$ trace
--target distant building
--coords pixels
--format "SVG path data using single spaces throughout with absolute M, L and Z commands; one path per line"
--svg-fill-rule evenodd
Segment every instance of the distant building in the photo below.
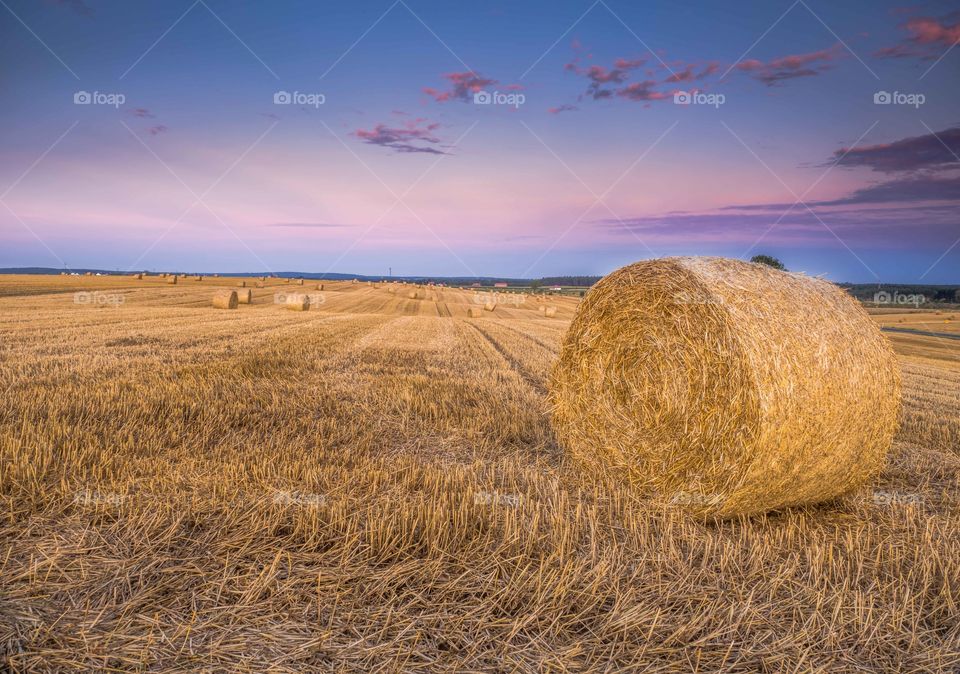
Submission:
M 481 284 L 478 282 L 476 282 L 471 284 L 471 287 L 481 287 Z
M 493 287 L 500 288 L 505 288 L 509 285 L 505 282 L 495 282 Z
M 562 287 L 558 286 L 554 286 L 549 288 L 550 291 L 560 292 L 562 291 Z

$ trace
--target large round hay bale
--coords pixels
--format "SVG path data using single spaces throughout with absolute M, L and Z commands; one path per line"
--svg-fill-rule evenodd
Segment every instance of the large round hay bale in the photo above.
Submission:
M 239 304 L 252 304 L 252 290 L 248 288 L 244 288 L 237 291 L 238 299 Z
M 409 292 L 408 293 L 408 298 L 411 299 L 418 299 L 419 295 L 417 291 L 411 291 Z
M 236 291 L 232 290 L 218 290 L 213 297 L 213 305 L 215 308 L 226 309 L 236 309 L 238 306 L 238 295 Z
M 308 294 L 302 294 L 292 293 L 287 296 L 285 305 L 287 309 L 294 311 L 308 311 L 310 307 L 310 299 Z
M 477 318 L 482 316 L 482 310 L 478 307 L 468 307 L 468 317 Z
M 170 284 L 177 284 L 178 281 L 177 276 L 173 275 L 167 278 L 167 283 Z
M 830 282 L 775 270 L 767 266 L 720 258 L 667 258 L 633 264 L 604 277 L 581 302 L 563 344 L 551 383 L 554 425 L 559 441 L 581 466 L 633 484 L 640 493 L 667 500 L 704 514 L 726 517 L 827 500 L 849 492 L 880 472 L 897 426 L 900 400 L 900 373 L 892 348 L 856 300 Z
M 495 311 L 496 307 L 495 303 L 491 301 L 488 301 L 484 304 L 483 309 L 484 311 L 491 312 Z

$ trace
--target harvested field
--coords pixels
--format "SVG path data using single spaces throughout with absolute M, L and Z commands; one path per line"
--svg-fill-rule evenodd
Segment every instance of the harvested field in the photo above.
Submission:
M 364 283 L 328 282 L 308 312 L 290 312 L 273 297 L 290 289 L 283 279 L 268 278 L 237 311 L 214 310 L 210 293 L 239 284 L 228 277 L 171 285 L 160 277 L 0 276 L 0 487 L 4 513 L 0 529 L 0 667 L 17 671 L 306 671 L 957 671 L 960 657 L 960 341 L 887 332 L 903 369 L 903 421 L 879 480 L 835 502 L 714 524 L 698 520 L 673 504 L 644 502 L 619 485 L 588 481 L 559 451 L 549 421 L 546 382 L 578 300 L 551 296 L 557 315 L 546 319 L 533 299 L 484 313 L 470 291 L 437 287 L 435 302 Z

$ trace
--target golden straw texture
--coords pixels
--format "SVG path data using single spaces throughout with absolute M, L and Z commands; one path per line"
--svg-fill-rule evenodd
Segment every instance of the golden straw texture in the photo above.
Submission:
M 213 305 L 215 308 L 226 309 L 236 309 L 238 306 L 238 295 L 236 291 L 230 290 L 218 290 L 213 297 Z
M 551 383 L 555 430 L 562 445 L 582 465 L 633 484 L 640 493 L 669 500 L 700 513 L 724 517 L 828 500 L 854 489 L 880 472 L 897 425 L 900 401 L 900 373 L 890 345 L 857 302 L 834 284 L 756 264 L 720 258 L 666 258 L 633 264 L 604 277 L 582 301 L 564 341 Z
M 310 307 L 310 297 L 306 294 L 289 294 L 286 299 L 286 307 L 288 310 L 299 311 L 308 311 Z

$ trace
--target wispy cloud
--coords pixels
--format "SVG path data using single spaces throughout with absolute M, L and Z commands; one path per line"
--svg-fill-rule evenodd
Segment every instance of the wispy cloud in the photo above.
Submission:
M 926 169 L 937 170 L 960 168 L 960 127 L 953 127 L 936 133 L 906 138 L 893 142 L 850 149 L 842 148 L 834 153 L 834 160 L 839 166 L 852 167 L 868 167 L 874 171 L 888 173 Z
M 809 53 L 789 55 L 766 62 L 755 59 L 744 60 L 736 65 L 735 69 L 746 74 L 768 86 L 777 86 L 788 80 L 799 78 L 816 76 L 833 68 L 832 63 L 843 55 L 842 45 L 837 44 L 830 48 Z
M 369 130 L 359 129 L 351 133 L 366 143 L 385 147 L 400 153 L 450 154 L 442 149 L 442 141 L 434 133 L 441 125 L 437 122 L 431 122 L 424 118 L 417 118 L 406 121 L 402 126 L 394 127 L 381 123 Z
M 442 90 L 426 86 L 422 91 L 438 102 L 446 102 L 454 100 L 471 101 L 474 94 L 484 90 L 488 87 L 497 84 L 497 80 L 485 78 L 473 72 L 455 72 L 442 75 L 447 82 L 447 87 Z
M 941 18 L 921 17 L 914 17 L 909 19 L 901 25 L 910 35 L 896 45 L 878 50 L 875 55 L 882 58 L 896 58 L 915 57 L 927 60 L 938 57 L 942 52 L 960 42 L 960 13 L 954 12 Z

